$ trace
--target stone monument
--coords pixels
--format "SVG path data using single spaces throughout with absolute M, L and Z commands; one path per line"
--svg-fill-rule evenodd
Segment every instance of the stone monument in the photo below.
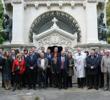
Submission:
M 12 28 L 12 39 L 11 44 L 19 44 L 24 45 L 24 44 L 28 45 L 31 44 L 38 47 L 40 46 L 44 47 L 60 45 L 61 44 L 62 46 L 72 48 L 76 45 L 80 45 L 94 43 L 96 44 L 101 42 L 99 41 L 102 40 L 106 41 L 106 32 L 102 29 L 105 29 L 106 25 L 105 20 L 106 20 L 105 16 L 102 16 L 102 14 L 105 15 L 106 0 L 4 0 L 5 8 L 8 15 L 13 19 Z M 104 27 L 102 28 L 100 30 L 100 27 Z M 101 4 L 101 7 L 98 6 Z M 54 19 L 54 22 L 51 20 Z M 56 19 L 58 20 L 56 22 L 55 18 Z

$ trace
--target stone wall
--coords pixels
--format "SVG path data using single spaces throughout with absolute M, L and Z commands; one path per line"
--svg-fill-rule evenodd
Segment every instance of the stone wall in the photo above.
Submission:
M 92 43 L 88 43 L 90 44 L 86 44 L 76 45 L 75 48 L 79 47 L 85 49 L 94 49 L 92 48 L 96 49 L 94 48 L 99 49 L 103 49 L 101 50 L 106 49 L 110 49 L 110 44 L 104 44 L 96 43 L 98 44 Z
M 6 48 L 6 50 L 14 48 L 15 49 L 21 49 L 22 50 L 24 48 L 30 49 L 31 47 L 35 47 L 31 44 L 10 44 L 6 45 L 0 45 L 0 49 L 1 48 L 5 50 Z

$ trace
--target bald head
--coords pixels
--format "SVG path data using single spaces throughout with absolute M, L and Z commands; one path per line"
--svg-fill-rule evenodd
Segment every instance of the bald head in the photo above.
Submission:
M 78 47 L 77 50 L 78 54 L 79 53 L 81 52 L 81 48 Z
M 105 53 L 106 56 L 109 56 L 110 54 L 110 50 L 106 50 Z

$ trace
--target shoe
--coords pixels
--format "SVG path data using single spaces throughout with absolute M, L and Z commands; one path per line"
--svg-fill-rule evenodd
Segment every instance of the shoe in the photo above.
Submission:
M 92 89 L 92 87 L 88 87 L 88 89 Z
M 98 90 L 98 88 L 94 88 L 97 90 Z
M 65 91 L 67 88 L 68 87 L 64 87 Z
M 107 91 L 108 89 L 109 88 L 104 88 L 104 91 Z
M 15 91 L 16 89 L 17 88 L 13 88 L 12 91 Z
M 36 86 L 33 86 L 33 89 L 36 90 Z
M 28 86 L 28 90 L 32 89 L 32 87 L 30 86 Z

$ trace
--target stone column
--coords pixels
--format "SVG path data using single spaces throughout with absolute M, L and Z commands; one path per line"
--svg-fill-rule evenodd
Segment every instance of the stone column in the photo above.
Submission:
M 87 39 L 87 43 L 98 43 L 98 34 L 97 21 L 97 5 L 96 0 L 87 0 L 86 7 L 86 23 L 87 27 L 86 25 L 87 29 L 87 37 L 86 35 Z
M 12 36 L 12 42 L 10 43 L 15 44 L 24 44 L 24 39 L 25 41 L 24 36 L 24 5 L 22 0 L 13 0 L 12 4 L 13 6 L 13 23 Z

